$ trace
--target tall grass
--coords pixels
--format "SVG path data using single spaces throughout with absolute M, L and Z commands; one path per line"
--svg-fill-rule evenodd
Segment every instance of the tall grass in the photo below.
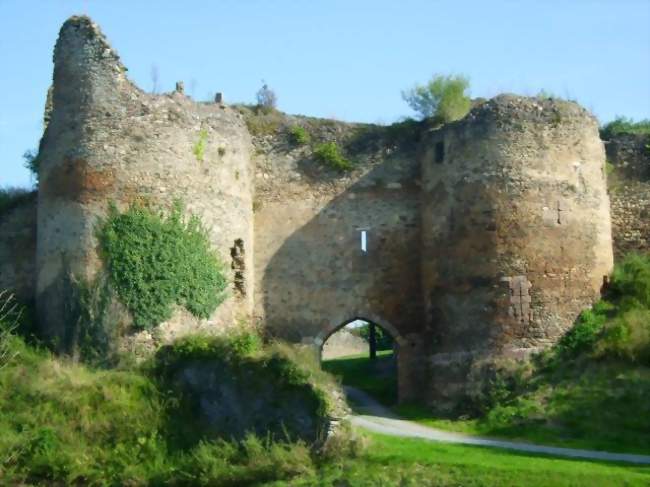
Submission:
M 190 448 L 177 443 L 174 439 L 194 433 L 191 428 L 184 428 L 195 421 L 188 411 L 175 407 L 182 398 L 174 394 L 172 385 L 152 374 L 153 368 L 148 365 L 120 370 L 97 370 L 53 355 L 46 350 L 30 346 L 12 332 L 17 309 L 6 293 L 2 293 L 0 347 L 4 351 L 0 376 L 0 477 L 2 485 L 174 485 L 236 486 L 287 480 L 297 476 L 312 476 L 316 467 L 315 453 L 310 445 L 300 441 L 277 441 L 249 434 L 240 440 L 195 438 Z M 177 360 L 206 353 L 206 341 L 187 341 L 178 349 Z M 259 343 L 240 337 L 229 352 L 241 357 L 257 353 Z M 309 381 L 309 373 L 290 368 L 282 371 L 295 374 L 292 379 Z M 170 415 L 189 414 L 170 422 Z

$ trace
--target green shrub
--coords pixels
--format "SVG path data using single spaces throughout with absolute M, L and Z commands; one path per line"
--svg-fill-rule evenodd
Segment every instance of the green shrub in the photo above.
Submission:
M 199 218 L 193 215 L 185 222 L 180 204 L 175 204 L 168 216 L 144 206 L 133 205 L 125 213 L 120 213 L 115 206 L 111 206 L 108 217 L 100 226 L 98 237 L 109 274 L 110 280 L 122 302 L 132 314 L 135 327 L 148 329 L 170 318 L 174 303 L 183 306 L 195 316 L 206 319 L 223 302 L 227 285 L 222 262 L 211 248 L 208 235 Z
M 614 357 L 634 363 L 640 363 L 650 366 L 650 309 L 631 309 L 624 312 L 605 327 L 597 351 L 597 355 Z
M 315 148 L 313 154 L 315 159 L 322 164 L 342 172 L 351 170 L 353 167 L 350 161 L 344 158 L 338 145 L 334 142 L 327 142 L 319 145 Z
M 614 120 L 606 124 L 601 130 L 601 137 L 604 139 L 608 139 L 615 135 L 623 133 L 632 134 L 650 134 L 650 119 L 645 119 L 635 122 L 633 119 L 620 116 Z
M 29 170 L 36 181 L 38 182 L 38 178 L 40 163 L 38 156 L 38 150 L 28 150 L 23 154 L 24 166 Z
M 293 125 L 289 130 L 289 138 L 291 143 L 298 146 L 303 145 L 309 144 L 311 140 L 311 137 L 308 131 L 303 127 L 299 125 Z
M 555 348 L 562 356 L 571 357 L 586 353 L 601 357 L 612 357 L 638 363 L 648 363 L 650 359 L 650 255 L 630 254 L 624 258 L 621 263 L 616 265 L 604 298 L 595 304 L 593 308 L 582 313 L 573 328 L 564 335 Z
M 468 112 L 471 107 L 471 100 L 465 93 L 469 86 L 469 81 L 466 77 L 459 75 L 434 75 L 426 85 L 417 85 L 409 90 L 402 92 L 402 97 L 410 107 L 424 118 L 433 117 L 437 123 L 446 123 L 463 118 Z
M 579 317 L 575 325 L 565 334 L 557 344 L 557 348 L 564 354 L 568 356 L 575 356 L 583 352 L 592 350 L 604 326 L 608 319 L 608 314 L 615 307 L 606 301 L 599 301 L 592 309 L 583 311 Z
M 630 254 L 615 268 L 612 277 L 608 292 L 608 299 L 618 301 L 625 306 L 638 306 L 646 308 L 650 308 L 650 254 Z
M 203 162 L 208 138 L 208 133 L 206 129 L 201 129 L 199 133 L 199 137 L 193 148 L 193 153 L 199 162 Z

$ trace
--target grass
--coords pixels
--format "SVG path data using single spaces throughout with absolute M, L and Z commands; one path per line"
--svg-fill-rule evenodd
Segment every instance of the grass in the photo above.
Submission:
M 583 363 L 548 373 L 542 373 L 531 378 L 530 390 L 491 408 L 482 416 L 471 418 L 461 416 L 451 418 L 439 415 L 431 408 L 413 405 L 395 406 L 395 411 L 403 417 L 428 426 L 450 431 L 550 445 L 618 452 L 650 454 L 650 370 L 618 363 L 598 364 Z
M 179 398 L 167 382 L 158 382 L 152 370 L 164 376 L 185 361 L 210 359 L 215 353 L 229 356 L 228 360 L 246 357 L 252 358 L 263 352 L 261 342 L 250 335 L 235 336 L 228 343 L 207 337 L 187 338 L 163 352 L 157 365 L 117 370 L 97 370 L 56 357 L 45 350 L 26 345 L 20 338 L 8 332 L 0 337 L 14 353 L 0 370 L 0 477 L 5 485 L 98 485 L 155 485 L 242 486 L 253 485 L 298 486 L 490 486 L 494 485 L 569 486 L 647 485 L 650 480 L 650 468 L 526 455 L 513 452 L 367 434 L 361 438 L 367 447 L 335 445 L 320 455 L 304 443 L 275 441 L 250 435 L 238 443 L 222 439 L 197 441 L 187 448 L 174 441 L 177 436 L 192 434 L 192 417 L 176 418 L 178 430 L 170 430 L 170 413 L 176 411 Z M 280 369 L 289 381 L 305 381 L 310 369 Z M 2 329 L 11 329 L 14 312 L 0 319 Z M 326 387 L 329 380 L 324 376 L 315 380 Z M 378 360 L 390 360 L 390 354 L 382 354 Z
M 323 367 L 342 378 L 342 382 L 363 390 L 404 417 L 425 425 L 451 431 L 559 446 L 623 452 L 650 454 L 650 255 L 630 255 L 617 265 L 604 298 L 591 309 L 584 311 L 574 326 L 555 347 L 526 365 L 508 364 L 498 371 L 483 389 L 468 398 L 454 415 L 438 413 L 435 408 L 418 405 L 395 405 L 394 382 L 385 380 L 366 357 L 346 357 L 324 363 Z
M 561 459 L 543 456 L 534 456 L 494 449 L 429 442 L 417 439 L 404 439 L 368 433 L 368 447 L 366 452 L 356 458 L 322 464 L 315 474 L 299 477 L 287 482 L 277 482 L 269 485 L 311 486 L 315 485 L 328 486 L 342 485 L 347 487 L 366 486 L 523 486 L 646 486 L 650 481 L 650 468 L 629 466 L 608 463 Z
M 341 357 L 322 362 L 323 370 L 339 378 L 342 384 L 347 385 L 363 390 L 384 404 L 391 405 L 397 401 L 397 387 L 396 370 L 394 366 L 394 357 L 392 351 L 379 351 L 378 356 L 374 361 L 369 359 L 367 354 L 363 354 Z
M 10 300 L 4 299 L 4 311 L 0 313 L 0 350 L 4 350 L 0 369 L 0 484 L 5 485 L 99 485 L 103 486 L 186 485 L 224 486 L 257 485 L 276 480 L 285 481 L 300 475 L 312 475 L 316 468 L 316 453 L 310 445 L 300 441 L 272 441 L 267 437 L 246 436 L 239 441 L 232 441 L 227 438 L 208 438 L 203 431 L 195 431 L 196 412 L 177 407 L 186 398 L 179 395 L 171 382 L 163 379 L 181 361 L 200 360 L 227 352 L 230 360 L 258 357 L 257 377 L 263 368 L 275 367 L 269 379 L 279 391 L 301 384 L 306 386 L 311 379 L 310 372 L 295 364 L 277 347 L 263 354 L 258 341 L 240 337 L 209 340 L 205 338 L 187 339 L 167 349 L 152 365 L 126 367 L 122 369 L 98 370 L 54 356 L 45 350 L 28 345 L 12 332 L 18 315 Z

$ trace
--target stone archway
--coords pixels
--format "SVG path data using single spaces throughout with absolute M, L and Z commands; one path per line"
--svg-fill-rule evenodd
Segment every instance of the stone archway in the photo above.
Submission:
M 389 333 L 398 345 L 398 347 L 402 346 L 406 344 L 406 339 L 400 333 L 394 325 L 382 317 L 374 313 L 345 313 L 341 312 L 330 319 L 327 324 L 313 339 L 312 343 L 320 350 L 327 339 L 333 334 L 350 323 L 356 320 L 360 320 L 373 323 L 379 326 Z

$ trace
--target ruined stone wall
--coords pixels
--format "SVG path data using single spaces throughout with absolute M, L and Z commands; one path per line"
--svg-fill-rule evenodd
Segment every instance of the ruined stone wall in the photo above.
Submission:
M 615 257 L 619 259 L 629 252 L 650 252 L 650 135 L 628 134 L 616 134 L 609 140 L 605 142 L 607 160 L 610 164 L 609 184 Z
M 397 347 L 399 397 L 404 401 L 418 398 L 424 378 L 418 374 L 423 369 L 418 365 L 426 358 L 422 354 L 419 331 L 422 324 L 420 277 L 420 173 L 413 140 L 408 139 L 396 143 L 387 141 L 378 130 L 373 145 L 352 151 L 354 170 L 342 174 L 315 161 L 310 147 L 293 148 L 283 142 L 281 134 L 263 141 L 257 140 L 255 215 L 255 313 L 273 335 L 319 348 L 332 333 L 354 318 L 362 318 L 379 324 L 395 338 Z M 330 127 L 329 138 L 335 138 L 343 147 L 359 128 L 338 123 Z M 367 253 L 360 250 L 361 228 L 367 230 Z
M 34 299 L 35 280 L 36 222 L 36 195 L 0 216 L 0 291 L 7 290 L 15 294 L 16 298 L 24 303 L 29 303 Z
M 356 317 L 364 317 L 406 335 L 420 323 L 419 256 L 419 167 L 412 147 L 387 147 L 381 143 L 375 148 L 354 153 L 354 171 L 341 173 L 320 164 L 312 158 L 310 147 L 293 147 L 277 137 L 259 151 L 256 160 L 255 235 L 256 314 L 274 334 L 294 341 L 323 340 L 337 328 Z M 340 141 L 354 132 L 355 127 L 339 124 L 334 133 Z M 367 230 L 367 253 L 361 250 L 361 229 Z
M 603 145 L 598 136 L 598 122 L 583 109 L 574 103 L 502 95 L 477 107 L 464 119 L 431 133 L 426 140 L 422 156 L 423 190 L 422 232 L 423 236 L 422 270 L 427 329 L 431 334 L 431 391 L 434 398 L 452 397 L 464 384 L 470 363 L 482 357 L 510 356 L 519 357 L 553 343 L 570 328 L 581 311 L 598 299 L 603 279 L 612 269 L 613 261 Z
M 253 238 L 250 139 L 240 114 L 230 108 L 214 104 L 196 104 L 181 93 L 155 96 L 142 92 L 126 78 L 126 70 L 95 24 L 85 17 L 73 17 L 62 26 L 54 55 L 53 108 L 40 148 L 37 265 L 37 302 L 40 325 L 46 337 L 65 341 L 69 326 L 66 322 L 66 284 L 69 274 L 91 282 L 102 268 L 95 233 L 98 222 L 106 213 L 110 201 L 122 209 L 137 201 L 146 201 L 166 209 L 179 199 L 184 202 L 188 211 L 201 217 L 208 229 L 212 245 L 232 270 L 231 283 L 238 271 L 240 286 L 232 289 L 230 297 L 207 322 L 199 322 L 180 309 L 169 322 L 159 328 L 166 337 L 191 327 L 217 328 L 232 325 L 239 317 L 246 318 L 252 310 L 252 250 Z M 202 156 L 198 156 L 196 146 L 203 144 Z

